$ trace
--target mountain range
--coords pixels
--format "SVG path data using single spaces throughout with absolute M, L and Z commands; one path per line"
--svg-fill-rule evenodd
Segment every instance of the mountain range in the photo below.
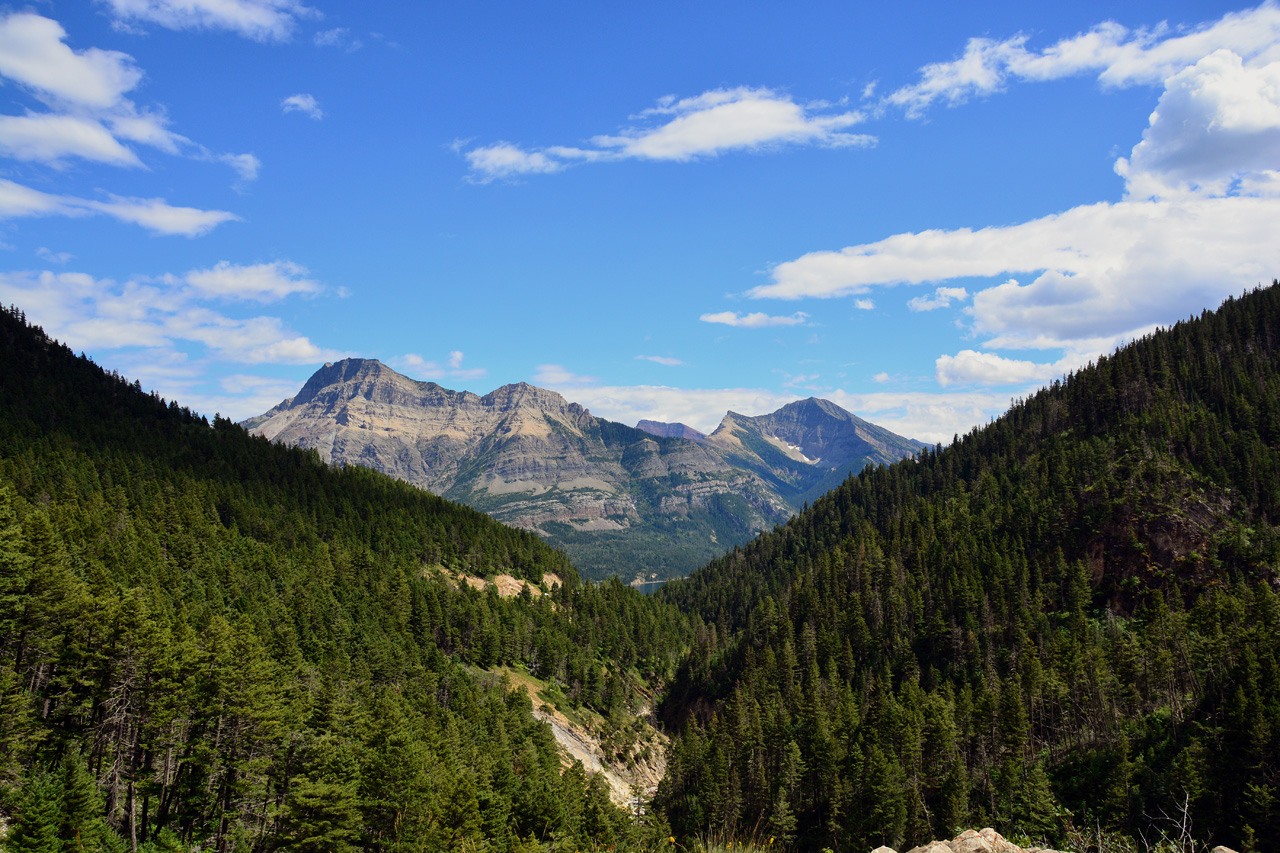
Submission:
M 888 464 L 925 446 L 858 418 L 829 401 L 811 397 L 757 418 L 730 412 L 709 436 L 685 425 L 643 421 L 637 429 L 597 417 L 553 391 L 522 383 L 506 385 L 482 396 L 408 378 L 374 359 L 348 359 L 325 365 L 308 380 L 297 395 L 241 425 L 276 442 L 315 450 L 328 462 L 369 467 L 483 511 L 508 524 L 536 532 L 565 550 L 587 576 L 647 579 L 682 576 L 709 559 L 790 517 L 809 501 L 867 465 Z

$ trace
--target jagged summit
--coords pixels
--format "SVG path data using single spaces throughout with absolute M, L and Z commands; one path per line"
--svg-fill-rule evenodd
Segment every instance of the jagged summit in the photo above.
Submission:
M 706 434 L 681 422 L 669 423 L 644 419 L 635 424 L 637 429 L 657 437 L 666 438 L 682 438 L 693 441 L 700 441 L 706 438 Z

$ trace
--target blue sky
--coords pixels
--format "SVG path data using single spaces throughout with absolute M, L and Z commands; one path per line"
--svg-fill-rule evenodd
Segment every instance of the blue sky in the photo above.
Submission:
M 290 396 L 323 361 L 375 356 L 411 376 L 482 393 L 518 380 L 553 388 L 609 419 L 682 421 L 709 431 L 727 409 L 757 415 L 798 397 L 822 396 L 907 436 L 939 442 L 999 414 L 1015 398 L 1125 342 L 1280 274 L 1280 5 L 1209 4 L 842 3 L 450 4 L 267 0 L 62 0 L 0 7 L 0 298 L 100 363 L 201 411 L 247 418 Z

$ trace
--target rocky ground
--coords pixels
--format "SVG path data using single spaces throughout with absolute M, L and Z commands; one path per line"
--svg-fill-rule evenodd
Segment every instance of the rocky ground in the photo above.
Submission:
M 988 827 L 980 830 L 967 830 L 949 841 L 934 841 L 910 849 L 907 853 L 1060 853 L 1049 848 L 1033 847 L 1023 848 L 1009 841 L 994 829 Z M 870 853 L 898 853 L 891 848 L 884 846 L 875 849 Z M 1236 853 L 1229 848 L 1219 846 L 1212 849 L 1211 853 Z

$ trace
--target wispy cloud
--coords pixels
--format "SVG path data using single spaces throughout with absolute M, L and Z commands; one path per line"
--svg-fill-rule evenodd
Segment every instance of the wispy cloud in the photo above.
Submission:
M 66 252 L 55 252 L 45 247 L 40 247 L 36 249 L 35 255 L 51 263 L 62 265 L 66 264 L 76 256 Z
M 464 366 L 464 353 L 458 349 L 448 353 L 443 364 L 434 360 L 429 360 L 416 353 L 410 353 L 390 359 L 390 364 L 415 378 L 432 381 L 446 379 L 461 381 L 469 381 L 482 378 L 488 374 L 487 368 L 473 368 Z
M 110 196 L 108 202 L 46 193 L 0 178 L 0 219 L 46 216 L 81 216 L 104 214 L 121 221 L 136 224 L 162 235 L 201 236 L 224 222 L 238 220 L 237 216 L 229 212 L 173 206 L 162 199 L 145 199 Z
M 542 364 L 537 366 L 533 378 L 534 383 L 543 386 L 554 388 L 576 387 L 596 384 L 599 380 L 595 377 L 576 374 L 557 364 Z
M 962 301 L 968 298 L 968 291 L 962 287 L 938 287 L 931 296 L 918 296 L 909 300 L 907 304 L 909 309 L 914 312 L 924 312 L 949 307 L 953 301 Z
M 172 30 L 195 29 L 227 30 L 256 41 L 287 41 L 293 33 L 300 17 L 317 17 L 316 11 L 293 0 L 100 0 L 121 25 L 155 24 Z
M 648 361 L 665 366 L 680 366 L 684 364 L 682 360 L 672 357 L 644 355 L 637 355 L 635 360 L 641 360 Z
M 631 159 L 685 161 L 715 156 L 734 150 L 762 151 L 793 145 L 815 145 L 827 147 L 865 147 L 875 144 L 874 137 L 846 132 L 866 119 L 863 113 L 823 104 L 805 104 L 773 89 L 742 87 L 712 90 L 689 98 L 665 97 L 635 118 L 641 123 L 617 131 L 592 137 L 585 145 L 527 148 L 505 141 L 463 150 L 474 179 L 483 182 L 522 175 L 556 172 L 579 163 Z
M 320 283 L 308 277 L 307 269 L 290 261 L 280 261 L 251 265 L 238 265 L 223 261 L 210 268 L 190 271 L 184 276 L 184 281 L 204 296 L 268 302 L 277 301 L 294 294 L 313 295 L 323 290 Z
M 363 47 L 363 42 L 359 39 L 352 36 L 348 28 L 338 27 L 317 32 L 313 38 L 313 42 L 316 46 L 325 47 L 335 47 L 344 50 L 349 53 L 355 52 Z
M 726 311 L 715 313 L 704 313 L 698 318 L 703 322 L 743 328 L 758 328 L 774 326 L 792 326 L 802 324 L 808 320 L 808 315 L 801 311 L 789 316 L 771 316 L 761 312 L 757 312 L 741 315 L 736 312 Z
M 284 98 L 281 103 L 282 109 L 285 114 L 292 112 L 300 112 L 315 120 L 321 120 L 324 114 L 316 98 L 309 94 L 298 93 Z
M 962 55 L 954 60 L 930 64 L 921 69 L 921 80 L 886 95 L 883 104 L 903 108 L 908 116 L 918 117 L 938 101 L 957 106 L 973 97 L 996 93 L 1013 81 L 1045 81 L 1083 74 L 1095 74 L 1105 87 L 1160 84 L 1183 68 L 1222 48 L 1262 65 L 1280 58 L 1280 6 L 1269 1 L 1251 10 L 1230 13 L 1215 21 L 1184 29 L 1172 29 L 1165 25 L 1131 30 L 1113 21 L 1104 22 L 1084 33 L 1060 41 L 1040 51 L 1028 49 L 1029 36 L 1021 34 L 1006 39 L 970 38 Z

